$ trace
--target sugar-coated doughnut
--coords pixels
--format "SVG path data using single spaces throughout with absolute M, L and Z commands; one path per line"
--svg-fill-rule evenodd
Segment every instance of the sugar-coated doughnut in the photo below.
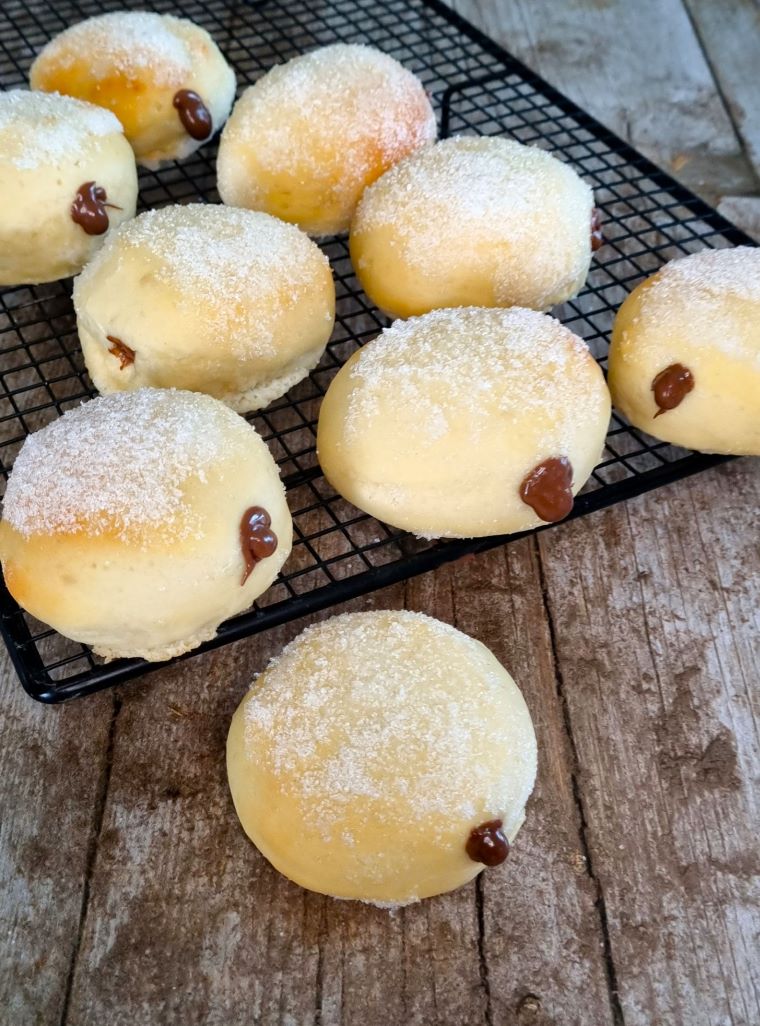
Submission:
M 401 905 L 459 887 L 486 867 L 503 862 L 522 823 L 536 773 L 536 742 L 530 715 L 517 685 L 489 650 L 474 639 L 426 615 L 405 611 L 375 611 L 338 616 L 302 632 L 260 675 L 232 718 L 227 747 L 228 778 L 236 810 L 247 835 L 278 870 L 303 887 L 333 896 L 385 905 Z
M 515 532 L 568 516 L 578 493 L 600 458 L 610 414 L 610 400 L 602 372 L 583 341 L 551 317 L 525 308 L 439 310 L 395 324 L 351 357 L 331 382 L 320 411 L 317 445 L 319 461 L 330 484 L 357 507 L 390 524 L 426 537 L 470 537 Z
M 270 585 L 290 552 L 292 524 L 278 470 L 264 442 L 247 422 L 211 397 L 173 390 L 144 389 L 95 399 L 71 411 L 26 439 L 10 476 L 0 526 L 0 558 L 7 588 L 23 608 L 70 638 L 90 645 L 104 657 L 138 656 L 154 661 L 176 656 L 213 637 L 221 621 L 246 608 Z
M 614 325 L 609 356 L 609 382 L 614 404 L 633 425 L 660 439 L 700 451 L 733 454 L 760 455 L 760 248 L 738 247 L 733 249 L 707 250 L 672 261 L 636 287 L 618 311 Z
M 78 272 L 103 241 L 109 229 L 134 216 L 137 193 L 137 178 L 134 156 L 117 119 L 102 108 L 66 97 L 15 90 L 0 93 L 0 285 L 36 284 L 70 276 Z
M 259 408 L 283 394 L 317 364 L 329 339 L 334 321 L 335 293 L 329 262 L 316 244 L 297 228 L 264 214 L 217 205 L 189 204 L 146 212 L 121 228 L 75 282 L 74 297 L 80 339 L 88 370 L 97 388 L 105 393 L 147 386 L 172 387 L 206 392 L 242 412 Z
M 499 137 L 462 137 L 442 141 L 396 165 L 365 191 L 351 225 L 350 248 L 352 262 L 363 288 L 372 301 L 391 316 L 408 317 L 439 308 L 462 306 L 522 306 L 544 310 L 575 295 L 585 283 L 592 252 L 592 232 L 599 232 L 591 188 L 568 166 L 543 150 Z
M 346 230 L 363 189 L 396 162 L 435 139 L 437 122 L 420 80 L 387 54 L 363 45 L 334 44 L 319 49 L 275 67 L 244 92 L 236 104 L 221 140 L 217 166 L 219 192 L 225 203 L 265 211 L 300 226 L 317 237 Z
M 188 20 L 144 11 L 124 11 L 94 16 L 63 31 L 46 45 L 31 67 L 30 78 L 32 89 L 61 92 L 106 107 L 117 115 L 140 163 L 153 168 L 162 161 L 187 157 L 221 128 L 231 109 L 235 91 L 235 76 L 208 32 Z

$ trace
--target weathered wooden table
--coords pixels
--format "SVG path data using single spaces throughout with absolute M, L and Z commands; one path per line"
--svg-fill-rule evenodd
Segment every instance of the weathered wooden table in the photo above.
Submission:
M 22 692 L 3 652 L 1 661 L 0 1022 L 9 1026 L 111 1026 L 279 1024 L 456 1024 L 757 1026 L 760 1021 L 760 869 L 757 782 L 760 760 L 756 687 L 760 671 L 760 462 L 744 460 L 355 602 L 351 608 L 407 606 L 440 616 L 488 644 L 521 684 L 535 720 L 540 746 L 539 780 L 527 822 L 508 864 L 460 891 L 392 914 L 307 893 L 283 880 L 247 842 L 236 822 L 226 788 L 223 753 L 227 723 L 253 674 L 304 625 L 300 622 L 153 675 L 139 683 L 60 708 L 37 707 Z M 576 0 L 571 4 L 514 0 L 459 0 L 458 8 L 578 101 L 752 231 L 758 229 L 760 11 L 755 0 Z

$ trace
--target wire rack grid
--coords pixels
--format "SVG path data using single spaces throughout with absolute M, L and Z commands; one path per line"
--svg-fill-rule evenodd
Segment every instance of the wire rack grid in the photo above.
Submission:
M 293 0 L 235 3 L 224 0 L 186 0 L 181 13 L 209 30 L 235 68 L 242 89 L 272 66 L 308 49 L 338 41 L 369 43 L 392 54 L 421 78 L 437 109 L 442 135 L 497 134 L 547 148 L 572 164 L 592 186 L 603 216 L 606 245 L 598 252 L 583 294 L 554 311 L 562 321 L 586 340 L 603 367 L 614 313 L 635 283 L 669 259 L 704 248 L 753 243 L 745 235 L 437 0 Z M 322 476 L 314 453 L 318 404 L 336 370 L 356 347 L 376 335 L 387 323 L 365 297 L 352 272 L 344 236 L 323 243 L 333 267 L 338 298 L 336 329 L 323 361 L 307 380 L 251 420 L 269 444 L 283 474 L 294 521 L 294 550 L 282 576 L 253 609 L 226 622 L 204 651 L 520 536 L 441 542 L 421 541 L 374 520 L 337 496 Z M 82 363 L 73 315 L 70 281 L 0 291 L 0 480 L 3 485 L 25 436 L 95 393 Z M 83 645 L 67 640 L 23 612 L 0 583 L 0 628 L 23 686 L 36 700 L 57 702 L 130 679 L 155 666 L 136 659 L 102 663 Z M 575 504 L 572 515 L 577 517 L 708 467 L 722 458 L 677 450 L 642 434 L 614 415 L 601 463 Z M 142 0 L 7 0 L 0 10 L 0 84 L 5 88 L 25 85 L 31 60 L 48 39 L 72 23 L 109 9 L 143 8 Z M 140 208 L 193 201 L 217 202 L 215 167 L 216 145 L 207 145 L 185 162 L 140 174 Z M 169 0 L 154 0 L 153 10 L 172 10 Z

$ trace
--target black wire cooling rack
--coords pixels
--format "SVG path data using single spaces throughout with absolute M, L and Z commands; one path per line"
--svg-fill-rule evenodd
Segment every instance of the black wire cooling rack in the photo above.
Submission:
M 753 243 L 749 238 L 437 0 L 288 0 L 284 2 L 234 3 L 223 0 L 186 0 L 180 13 L 208 29 L 236 69 L 240 89 L 271 67 L 307 49 L 337 41 L 369 43 L 392 54 L 420 77 L 437 107 L 441 134 L 499 134 L 548 148 L 572 164 L 592 186 L 603 215 L 606 245 L 598 252 L 583 294 L 554 312 L 587 341 L 603 366 L 614 313 L 632 287 L 666 260 L 708 247 Z M 324 360 L 305 382 L 252 419 L 281 466 L 294 519 L 294 548 L 285 573 L 253 609 L 226 622 L 204 651 L 509 540 L 503 537 L 449 542 L 422 542 L 366 516 L 336 495 L 321 474 L 314 454 L 318 404 L 334 372 L 357 346 L 376 335 L 387 322 L 369 303 L 352 273 L 345 237 L 324 244 L 335 273 L 338 301 L 336 329 Z M 94 393 L 78 346 L 69 280 L 39 287 L 22 287 L 0 291 L 0 470 L 4 482 L 24 437 Z M 56 702 L 122 682 L 156 666 L 139 660 L 98 661 L 86 647 L 61 637 L 20 610 L 3 584 L 0 588 L 0 628 L 24 688 L 37 700 Z M 653 441 L 614 415 L 602 460 L 571 514 L 577 517 L 711 466 L 722 458 L 690 453 Z M 7 0 L 0 9 L 0 84 L 6 88 L 26 84 L 30 62 L 48 39 L 72 23 L 105 10 L 147 6 L 141 0 L 63 0 Z M 219 201 L 215 186 L 216 147 L 209 144 L 185 162 L 140 175 L 140 198 L 143 208 L 193 200 Z M 178 5 L 156 0 L 148 6 L 162 12 Z

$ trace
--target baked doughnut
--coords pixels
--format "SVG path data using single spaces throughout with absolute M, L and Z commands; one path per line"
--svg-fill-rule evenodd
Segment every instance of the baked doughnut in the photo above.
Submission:
M 529 712 L 515 682 L 487 648 L 458 630 L 424 615 L 406 611 L 375 611 L 338 616 L 302 632 L 260 675 L 233 717 L 227 744 L 228 778 L 235 807 L 245 832 L 275 868 L 300 885 L 325 894 L 387 906 L 402 905 L 459 887 L 484 868 L 503 862 L 522 822 L 536 775 L 536 742 Z
M 367 46 L 335 44 L 295 58 L 271 70 L 240 96 L 222 136 L 217 164 L 219 193 L 225 203 L 264 211 L 294 223 L 316 237 L 346 230 L 363 189 L 400 159 L 436 139 L 436 118 L 420 81 L 388 55 Z
M 90 645 L 105 658 L 140 656 L 149 660 L 161 660 L 184 653 L 214 636 L 220 621 L 245 609 L 271 584 L 291 549 L 291 520 L 276 466 L 266 446 L 251 426 L 221 403 L 206 396 L 172 390 L 144 389 L 96 399 L 76 408 L 26 439 L 9 478 L 0 528 L 0 558 L 7 588 L 23 608 L 70 638 Z
M 525 308 L 440 310 L 394 325 L 352 356 L 333 379 L 322 404 L 318 425 L 317 452 L 324 474 L 338 492 L 362 510 L 390 524 L 425 537 L 472 537 L 514 532 L 562 519 L 572 511 L 573 497 L 588 479 L 602 451 L 610 414 L 610 400 L 602 373 L 583 341 L 551 317 Z
M 75 282 L 74 298 L 79 334 L 87 367 L 96 387 L 104 393 L 148 386 L 171 387 L 207 392 L 241 412 L 260 408 L 287 391 L 319 362 L 334 323 L 335 293 L 329 262 L 317 245 L 295 227 L 261 213 L 217 205 L 190 204 L 167 207 L 143 213 L 115 234 Z
M 46 45 L 32 65 L 29 79 L 33 89 L 66 94 L 96 103 L 115 112 L 140 164 L 155 168 L 161 161 L 186 158 L 221 127 L 229 113 L 235 94 L 235 76 L 208 32 L 188 20 L 149 12 L 122 11 L 92 17 L 65 30 Z
M 0 285 L 36 284 L 70 276 L 78 272 L 102 242 L 109 229 L 134 216 L 137 193 L 137 178 L 134 156 L 116 118 L 104 109 L 66 97 L 13 90 L 0 93 L 0 194 L 3 198 L 0 213 Z
M 379 307 L 393 317 L 408 317 L 439 308 L 462 306 L 522 306 L 544 310 L 575 295 L 584 285 L 598 228 L 591 188 L 567 165 L 541 149 L 494 137 L 464 137 L 444 140 L 396 165 L 365 191 L 351 225 L 350 249 L 353 265 L 366 294 Z
M 672 261 L 636 287 L 618 311 L 614 325 L 609 356 L 609 382 L 614 404 L 633 425 L 660 439 L 700 451 L 760 456 L 760 248 L 738 247 L 734 249 L 707 250 Z

